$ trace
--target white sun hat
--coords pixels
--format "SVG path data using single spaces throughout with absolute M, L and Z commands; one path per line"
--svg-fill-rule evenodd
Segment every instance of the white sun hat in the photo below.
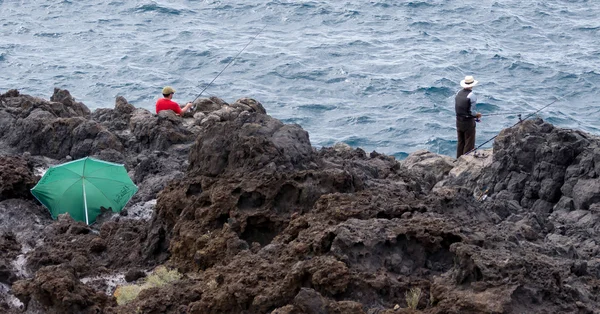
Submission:
M 460 82 L 460 84 L 463 88 L 472 87 L 478 84 L 478 81 L 476 80 L 474 80 L 473 76 L 466 76 L 465 79 Z

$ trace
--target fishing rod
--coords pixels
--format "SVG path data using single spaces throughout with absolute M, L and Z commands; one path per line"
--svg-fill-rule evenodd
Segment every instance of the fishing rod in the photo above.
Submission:
M 491 116 L 508 115 L 516 115 L 527 114 L 531 112 L 529 111 L 527 112 L 502 112 L 498 113 L 482 114 L 482 116 Z
M 511 127 L 511 128 L 519 124 L 528 119 L 542 110 L 550 106 L 555 103 L 560 99 L 558 98 L 541 108 L 525 117 L 524 119 L 519 119 L 519 121 L 512 126 Z M 488 140 L 471 150 L 465 153 L 464 155 L 466 155 L 477 150 L 478 149 L 489 142 L 495 139 L 499 134 L 495 136 Z
M 239 56 L 252 42 L 255 38 L 259 36 L 259 34 L 266 28 L 266 24 L 260 30 L 243 48 L 223 69 L 216 75 L 210 83 L 205 86 L 205 87 L 192 102 L 192 103 L 196 101 L 211 84 L 232 64 L 232 62 L 236 60 Z

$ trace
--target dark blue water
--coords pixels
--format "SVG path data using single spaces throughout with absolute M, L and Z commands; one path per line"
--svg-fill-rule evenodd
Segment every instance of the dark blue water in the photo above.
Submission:
M 481 113 L 532 112 L 559 98 L 557 102 L 540 113 L 541 117 L 558 126 L 599 133 L 600 39 L 600 1 L 489 1 L 396 1 L 239 1 L 0 1 L 0 92 L 15 88 L 26 94 L 49 98 L 54 87 L 68 89 L 74 97 L 91 108 L 113 107 L 115 97 L 121 95 L 137 106 L 152 110 L 163 85 L 173 85 L 178 91 L 174 100 L 181 102 L 192 100 L 242 49 L 261 28 L 265 29 L 207 90 L 203 96 L 217 96 L 231 102 L 242 97 L 252 97 L 262 102 L 270 114 L 288 123 L 298 123 L 309 132 L 313 146 L 328 146 L 340 141 L 370 151 L 374 150 L 401 158 L 420 148 L 454 156 L 455 144 L 453 97 L 464 75 L 474 75 L 480 84 L 475 90 L 479 97 Z M 499 115 L 486 117 L 478 126 L 477 144 L 482 143 L 517 121 L 517 115 Z

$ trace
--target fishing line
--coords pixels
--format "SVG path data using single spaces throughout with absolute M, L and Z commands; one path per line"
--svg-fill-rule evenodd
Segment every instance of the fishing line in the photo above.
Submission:
M 196 97 L 192 102 L 192 103 L 196 101 L 211 84 L 232 64 L 232 62 L 236 60 L 239 56 L 250 44 L 255 38 L 259 36 L 259 34 L 266 28 L 265 24 L 260 30 L 243 48 L 215 77 Z
M 519 124 L 528 119 L 542 110 L 550 106 L 555 103 L 560 99 L 558 98 L 541 108 L 525 117 L 524 119 L 520 120 L 512 126 L 511 127 L 511 128 Z M 466 155 L 477 150 L 478 149 L 489 142 L 495 139 L 499 134 L 495 136 L 486 141 L 473 149 L 464 154 L 465 155 Z
M 498 113 L 482 114 L 482 118 L 484 116 L 491 116 L 508 115 L 518 115 L 531 113 L 531 111 L 527 111 L 529 112 L 502 112 Z

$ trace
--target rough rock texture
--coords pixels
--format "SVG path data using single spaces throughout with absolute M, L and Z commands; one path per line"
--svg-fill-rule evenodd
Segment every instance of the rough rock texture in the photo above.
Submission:
M 13 198 L 21 198 L 25 199 L 29 198 L 33 198 L 29 190 L 34 187 L 38 180 L 34 175 L 32 169 L 28 166 L 27 161 L 19 157 L 0 156 L 0 201 Z
M 15 235 L 11 232 L 7 232 L 0 235 L 0 251 L 2 251 L 2 254 L 0 258 L 0 283 L 11 284 L 18 279 L 10 262 L 17 257 L 21 250 L 21 246 L 17 240 Z
M 261 103 L 244 98 L 229 104 L 217 98 L 196 100 L 197 112 L 183 117 L 135 108 L 120 96 L 113 109 L 100 109 L 90 114 L 65 91 L 56 90 L 50 102 L 13 91 L 0 95 L 0 143 L 15 143 L 14 138 L 27 134 L 33 138 L 0 149 L 18 168 L 0 167 L 0 177 L 11 178 L 0 186 L 5 199 L 0 199 L 0 250 L 0 283 L 12 291 L 0 294 L 0 310 L 17 311 L 11 296 L 17 296 L 29 313 L 439 313 L 599 313 L 600 265 L 598 242 L 600 207 L 600 139 L 585 133 L 557 128 L 536 118 L 501 132 L 492 149 L 478 157 L 464 156 L 457 160 L 420 150 L 402 161 L 374 152 L 369 153 L 341 144 L 316 150 L 310 145 L 309 136 L 299 125 L 287 125 L 267 115 Z M 36 180 L 35 169 L 89 154 L 125 164 L 140 190 L 124 213 L 103 217 L 90 227 L 63 216 L 56 222 L 24 192 Z M 118 306 L 111 294 L 115 288 L 102 278 L 123 278 L 122 282 L 138 280 L 159 264 L 176 269 L 184 276 L 170 285 L 144 290 L 133 302 Z M 408 309 L 407 294 L 416 287 L 422 292 L 414 310 Z M 42 134 L 51 125 L 58 135 Z M 60 140 L 59 134 L 71 136 L 68 140 Z
M 100 230 L 95 230 L 81 222 L 76 222 L 67 216 L 60 218 L 54 223 L 45 228 L 42 239 L 44 244 L 39 246 L 28 255 L 28 268 L 34 272 L 46 266 L 59 265 L 67 265 L 76 271 L 79 276 L 86 277 L 96 276 L 108 272 L 107 267 L 114 270 L 126 268 L 137 264 L 141 258 L 141 244 L 144 240 L 145 228 L 145 222 L 136 220 L 108 221 L 99 226 Z
M 436 184 L 444 179 L 455 166 L 455 160 L 448 156 L 443 156 L 424 150 L 420 150 L 411 154 L 405 159 L 401 161 L 401 164 L 408 169 L 419 174 L 426 183 L 426 185 L 422 188 L 429 190 Z M 464 155 L 463 159 L 470 157 Z
M 102 292 L 96 291 L 79 281 L 75 270 L 69 267 L 60 265 L 45 267 L 36 272 L 35 277 L 31 280 L 17 282 L 13 287 L 14 294 L 26 303 L 32 298 L 37 302 L 47 309 L 47 313 L 97 313 L 101 312 L 103 308 L 115 304 L 114 298 L 108 296 Z
M 144 257 L 152 254 L 144 252 L 148 220 L 156 203 L 157 194 L 171 181 L 182 177 L 187 166 L 189 151 L 201 129 L 202 119 L 185 119 L 168 112 L 155 115 L 144 109 L 137 109 L 121 97 L 117 97 L 114 109 L 100 109 L 92 113 L 84 104 L 75 101 L 68 91 L 55 89 L 50 101 L 21 94 L 15 89 L 0 95 L 0 176 L 0 234 L 6 239 L 15 239 L 14 245 L 2 244 L 8 250 L 0 262 L 0 274 L 6 284 L 11 284 L 16 280 L 29 277 L 47 267 L 64 266 L 75 271 L 76 278 L 97 282 L 96 278 L 115 276 L 127 272 L 132 266 L 147 270 L 156 264 L 153 260 L 145 261 Z M 141 188 L 121 215 L 99 217 L 99 223 L 89 227 L 66 218 L 52 223 L 47 210 L 37 204 L 29 192 L 39 178 L 35 173 L 45 170 L 50 166 L 89 155 L 108 161 L 124 163 L 134 181 Z M 19 296 L 30 303 L 27 311 L 60 311 L 66 309 L 58 302 L 40 302 L 34 289 L 24 289 Z M 238 115 L 246 109 L 254 112 L 264 107 L 256 101 L 244 98 L 234 103 L 248 103 L 247 108 L 228 108 L 228 116 L 219 117 L 219 121 Z M 10 308 L 4 289 L 0 288 L 0 298 L 3 308 Z M 227 103 L 217 98 L 211 100 L 226 107 Z M 9 247 L 18 251 L 8 251 Z M 45 285 L 55 282 L 49 280 Z

